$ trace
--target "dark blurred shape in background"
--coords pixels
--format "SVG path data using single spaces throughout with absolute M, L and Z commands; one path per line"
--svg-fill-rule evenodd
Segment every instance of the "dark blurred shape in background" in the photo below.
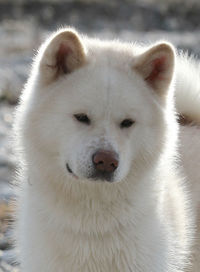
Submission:
M 165 0 L 137 0 L 65 0 L 38 0 L 34 1 L 24 0 L 0 0 L 0 23 L 9 20 L 20 22 L 31 22 L 37 27 L 37 31 L 41 29 L 52 30 L 64 25 L 72 25 L 85 32 L 102 32 L 106 31 L 117 33 L 124 30 L 135 31 L 178 31 L 182 32 L 189 31 L 198 31 L 200 24 L 199 18 L 200 10 L 200 1 L 196 0 Z
M 62 25 L 73 25 L 83 31 L 102 31 L 108 28 L 112 31 L 116 32 L 125 29 L 137 31 L 149 31 L 153 30 L 176 31 L 191 31 L 198 30 L 200 24 L 199 20 L 200 2 L 197 0 L 165 0 L 145 0 L 141 1 L 133 0 L 73 0 L 64 1 L 60 0 L 38 0 L 34 1 L 24 0 L 0 0 L 0 20 L 10 19 L 15 20 L 28 20 L 32 19 L 39 25 L 48 29 L 54 29 Z

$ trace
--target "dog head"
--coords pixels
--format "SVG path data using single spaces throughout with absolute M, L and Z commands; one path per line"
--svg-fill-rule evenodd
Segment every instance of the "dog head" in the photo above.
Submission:
M 24 138 L 28 147 L 32 146 L 32 150 L 36 149 L 39 154 L 49 162 L 49 167 L 63 174 L 68 178 L 84 180 L 113 182 L 124 180 L 130 173 L 136 176 L 146 168 L 152 165 L 163 151 L 166 142 L 168 126 L 168 120 L 171 115 L 169 100 L 174 67 L 174 49 L 167 43 L 159 43 L 144 50 L 133 45 L 114 42 L 103 42 L 82 37 L 72 29 L 66 29 L 58 32 L 50 37 L 42 46 L 36 59 L 33 74 L 23 95 L 22 104 L 27 104 L 23 114 Z

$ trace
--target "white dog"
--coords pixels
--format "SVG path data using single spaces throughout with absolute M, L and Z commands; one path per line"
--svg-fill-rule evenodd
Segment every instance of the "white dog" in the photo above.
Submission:
M 21 194 L 19 206 L 19 233 L 18 238 L 21 254 L 22 272 L 173 272 L 188 271 L 192 258 L 192 250 L 194 242 L 195 217 L 192 211 L 195 205 L 191 203 L 185 183 L 177 169 L 177 151 L 178 127 L 175 116 L 173 103 L 175 55 L 173 47 L 167 43 L 159 43 L 147 48 L 115 41 L 100 41 L 83 37 L 71 29 L 63 29 L 51 36 L 42 46 L 33 66 L 32 74 L 24 90 L 16 115 L 15 129 L 17 138 L 17 146 L 20 151 L 20 166 Z M 185 112 L 181 91 L 185 88 L 184 95 L 187 100 L 190 76 L 182 62 L 192 66 L 194 64 L 182 58 L 177 65 L 182 70 L 186 70 L 186 75 L 177 73 L 178 77 L 177 107 L 180 113 L 200 121 L 200 109 L 196 110 L 188 106 L 189 112 Z M 184 141 L 190 143 L 190 136 L 185 133 Z M 191 117 L 190 110 L 194 110 L 195 114 Z M 184 126 L 183 130 L 190 129 Z

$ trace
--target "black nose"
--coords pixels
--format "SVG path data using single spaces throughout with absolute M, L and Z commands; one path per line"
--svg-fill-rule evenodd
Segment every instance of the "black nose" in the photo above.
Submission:
M 99 150 L 94 154 L 92 158 L 93 164 L 94 165 L 96 170 L 99 172 L 103 173 L 107 173 L 111 174 L 112 173 L 117 169 L 118 165 L 118 161 L 117 157 L 118 157 L 116 153 L 112 151 L 103 150 Z

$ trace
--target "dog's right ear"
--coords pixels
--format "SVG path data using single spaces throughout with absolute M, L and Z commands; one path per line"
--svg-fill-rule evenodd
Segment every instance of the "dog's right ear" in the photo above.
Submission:
M 40 50 L 39 55 L 39 67 L 42 77 L 43 84 L 48 84 L 54 81 L 59 77 L 63 75 L 68 74 L 72 72 L 82 66 L 85 62 L 86 57 L 84 47 L 79 36 L 75 31 L 70 29 L 65 29 L 67 30 L 62 30 L 58 32 L 48 39 L 43 45 Z

